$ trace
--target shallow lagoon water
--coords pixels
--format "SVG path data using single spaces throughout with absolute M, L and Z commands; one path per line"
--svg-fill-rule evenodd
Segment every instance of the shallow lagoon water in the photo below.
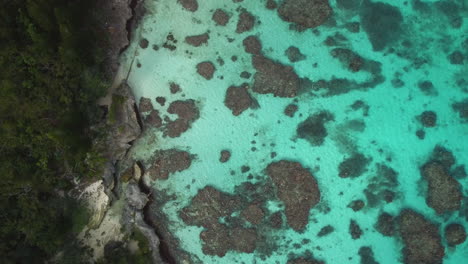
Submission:
M 165 217 L 159 224 L 169 231 L 188 257 L 174 256 L 178 263 L 284 263 L 292 259 L 307 256 L 329 263 L 404 263 L 402 235 L 384 236 L 375 229 L 379 214 L 386 212 L 396 216 L 405 208 L 416 211 L 438 227 L 445 253 L 443 263 L 468 263 L 468 241 L 454 247 L 447 246 L 444 236 L 444 227 L 451 223 L 458 223 L 468 228 L 467 177 L 457 177 L 463 198 L 460 209 L 439 214 L 426 203 L 427 183 L 421 176 L 420 168 L 430 160 L 435 146 L 441 146 L 450 151 L 456 159 L 454 167 L 465 166 L 468 159 L 468 120 L 460 114 L 467 109 L 453 106 L 468 99 L 468 3 L 464 1 L 449 1 L 458 7 L 450 10 L 438 1 L 365 1 L 352 7 L 357 1 L 330 1 L 332 14 L 325 23 L 312 29 L 298 30 L 279 17 L 277 9 L 266 9 L 266 1 L 199 0 L 197 11 L 191 12 L 174 0 L 147 0 L 147 12 L 135 34 L 135 39 L 122 59 L 129 72 L 128 81 L 137 99 L 149 98 L 163 120 L 160 128 L 147 126 L 143 137 L 135 143 L 132 155 L 150 170 L 160 150 L 176 149 L 189 152 L 193 158 L 189 168 L 169 174 L 169 178 L 150 181 L 153 191 L 171 197 L 158 203 Z M 180 211 L 189 206 L 198 191 L 208 186 L 229 194 L 245 195 L 237 191 L 244 182 L 261 183 L 270 181 L 264 170 L 272 162 L 281 160 L 296 161 L 309 170 L 317 181 L 320 192 L 320 202 L 309 211 L 309 224 L 300 232 L 289 228 L 284 214 L 282 227 L 277 229 L 243 223 L 238 225 L 255 229 L 259 238 L 254 252 L 245 253 L 230 249 L 222 256 L 203 253 L 205 243 L 199 235 L 206 227 L 187 225 L 180 216 Z M 303 81 L 297 97 L 291 98 L 276 97 L 272 94 L 259 94 L 252 90 L 256 70 L 252 65 L 251 54 L 244 52 L 243 40 L 253 34 L 262 43 L 262 54 L 269 59 L 291 67 Z M 387 3 L 401 12 L 400 30 L 382 28 L 383 34 L 372 33 L 363 23 L 365 10 L 376 3 Z M 165 124 L 178 117 L 166 112 L 172 101 L 193 99 L 199 111 L 199 118 L 192 122 L 189 129 L 176 138 L 167 136 Z M 323 124 L 326 132 L 321 143 L 316 144 L 298 136 L 298 125 L 309 117 L 325 110 L 333 117 Z M 249 84 L 248 92 L 257 104 L 236 116 L 224 104 L 227 88 L 233 85 L 238 86 L 244 83 Z M 381 69 L 352 71 L 331 54 L 337 48 L 350 50 L 367 62 L 373 61 Z M 347 178 L 339 177 L 340 163 L 360 152 L 366 159 L 362 175 Z M 254 27 L 245 33 L 236 33 L 238 16 L 245 9 L 255 17 Z M 261 205 L 266 218 L 276 212 L 284 212 L 284 203 L 276 198 Z M 388 187 L 378 169 L 382 164 L 397 172 L 397 185 Z M 209 81 L 197 73 L 197 63 L 211 61 L 217 70 Z M 435 127 L 423 127 L 419 117 L 423 111 L 433 111 L 438 116 Z M 216 25 L 212 18 L 215 9 L 222 9 L 231 17 L 225 26 Z M 185 37 L 209 33 L 208 42 L 195 47 L 185 41 Z M 303 59 L 292 63 L 284 52 L 291 46 L 298 47 Z M 351 219 L 359 225 L 363 235 L 354 240 L 349 231 Z M 362 210 L 354 211 L 348 206 L 354 200 L 362 200 L 366 204 Z M 292 118 L 284 114 L 284 108 L 293 103 L 299 107 Z M 370 247 L 374 257 L 363 257 L 358 254 L 361 247 Z M 228 162 L 219 162 L 221 150 L 227 150 L 232 154 Z M 395 193 L 390 203 L 378 192 L 385 189 Z M 316 235 L 327 225 L 333 226 L 334 232 L 320 237 Z M 460 65 L 450 59 L 455 50 L 462 55 Z M 359 32 L 349 31 L 350 22 L 360 22 Z M 344 79 L 352 81 L 332 87 L 330 80 Z M 170 83 L 179 84 L 181 91 L 174 94 L 170 91 Z M 157 96 L 166 98 L 164 106 L 156 101 Z M 243 71 L 253 74 L 247 79 L 240 76 Z M 146 39 L 150 45 L 140 45 L 141 39 Z M 323 80 L 325 88 L 320 88 L 319 80 Z M 372 201 L 369 192 L 377 193 Z M 424 130 L 424 136 L 415 134 Z M 232 218 L 240 218 L 236 212 Z

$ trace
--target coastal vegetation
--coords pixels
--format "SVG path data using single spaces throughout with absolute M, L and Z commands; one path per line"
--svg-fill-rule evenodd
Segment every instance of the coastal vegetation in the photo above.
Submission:
M 104 48 L 98 45 L 102 36 L 96 29 L 94 19 L 99 11 L 94 8 L 95 0 L 1 0 L 0 17 L 0 129 L 0 263 L 43 263 L 45 259 L 49 259 L 66 246 L 87 221 L 87 211 L 67 195 L 74 182 L 91 180 L 99 175 L 103 160 L 92 142 L 99 136 L 99 132 L 89 128 L 103 115 L 96 103 L 97 98 L 105 94 L 109 81 L 104 74 Z

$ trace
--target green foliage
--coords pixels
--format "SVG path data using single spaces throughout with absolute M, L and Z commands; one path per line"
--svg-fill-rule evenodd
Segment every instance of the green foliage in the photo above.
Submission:
M 1 5 L 0 14 L 0 82 L 0 170 L 0 253 L 0 263 L 42 263 L 51 256 L 82 227 L 88 217 L 86 210 L 59 195 L 59 190 L 66 191 L 72 179 L 98 175 L 104 160 L 92 143 L 97 135 L 89 129 L 98 110 L 95 100 L 104 94 L 109 82 L 103 77 L 102 51 L 96 47 L 99 35 L 93 24 L 94 0 L 0 0 Z
M 100 259 L 97 264 L 140 264 L 151 263 L 151 253 L 149 249 L 149 244 L 146 238 L 138 229 L 134 229 L 132 235 L 130 236 L 130 240 L 136 241 L 138 246 L 138 250 L 132 253 L 123 243 L 115 242 L 112 247 L 106 247 L 105 254 L 104 258 Z

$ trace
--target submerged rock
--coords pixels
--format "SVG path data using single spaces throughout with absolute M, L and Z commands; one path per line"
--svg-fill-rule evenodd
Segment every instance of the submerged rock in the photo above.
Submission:
M 464 121 L 468 121 L 468 99 L 464 99 L 463 101 L 453 103 L 452 106 L 452 107 L 454 111 L 458 112 L 460 119 L 461 117 Z
M 302 231 L 308 223 L 310 209 L 314 207 L 320 200 L 320 191 L 316 180 L 312 174 L 299 163 L 290 161 L 282 160 L 283 161 L 273 162 L 268 165 L 266 169 L 266 173 L 273 181 L 276 187 L 277 196 L 285 205 L 285 212 L 288 224 L 296 231 Z
M 366 32 L 374 50 L 375 51 L 380 51 L 389 46 L 400 37 L 401 31 L 401 25 L 403 21 L 403 16 L 398 8 L 388 4 L 380 2 L 374 2 L 366 1 L 366 3 L 363 7 L 360 15 L 363 28 L 365 32 Z
M 317 260 L 312 257 L 307 257 L 309 258 L 303 257 L 299 258 L 296 258 L 288 260 L 287 264 L 326 264 L 324 263 L 326 262 Z
M 295 62 L 301 61 L 306 59 L 306 56 L 300 52 L 300 51 L 297 47 L 293 46 L 290 46 L 287 50 L 286 48 L 285 55 L 288 57 L 289 61 L 294 63 Z
M 225 106 L 231 110 L 233 115 L 236 116 L 240 115 L 241 113 L 247 109 L 252 105 L 253 101 L 248 91 L 248 86 L 247 84 L 243 84 L 240 86 L 231 86 L 227 89 L 225 98 L 224 102 Z
M 285 0 L 278 9 L 278 13 L 281 19 L 288 22 L 291 22 L 299 26 L 307 28 L 313 28 L 318 26 L 324 23 L 332 13 L 332 10 L 329 4 L 328 0 Z
M 360 261 L 361 264 L 380 264 L 375 260 L 374 253 L 371 247 L 363 246 L 365 247 L 361 247 L 358 252 L 359 255 L 361 260 Z
M 399 231 L 404 243 L 403 253 L 404 263 L 409 264 L 417 263 L 420 264 L 429 264 L 442 263 L 442 260 L 445 254 L 444 248 L 441 242 L 441 238 L 438 232 L 438 227 L 423 216 L 411 210 L 407 209 L 401 212 L 399 216 Z
M 283 65 L 280 63 L 272 60 L 260 55 L 254 55 L 252 58 L 252 64 L 257 71 L 254 76 L 253 91 L 262 94 L 268 94 L 270 93 L 280 97 L 295 97 L 300 89 L 300 80 L 292 67 Z
M 362 230 L 356 221 L 352 219 L 350 222 L 349 227 L 349 232 L 353 240 L 359 239 L 362 236 L 363 232 Z
M 326 123 L 334 120 L 333 114 L 327 111 L 322 111 L 309 117 L 302 122 L 298 124 L 296 131 L 298 138 L 302 138 L 308 141 L 314 146 L 318 146 L 322 145 L 328 133 L 327 129 L 325 125 Z
M 330 234 L 335 230 L 333 226 L 329 225 L 324 226 L 317 234 L 317 237 L 321 237 L 326 236 Z
M 375 229 L 380 233 L 385 236 L 393 236 L 395 232 L 395 218 L 391 215 L 385 212 L 384 212 L 379 215 L 376 225 L 375 223 Z
M 339 176 L 342 178 L 346 178 L 350 177 L 352 178 L 360 176 L 367 170 L 367 166 L 370 161 L 371 160 L 363 155 L 364 154 L 358 153 L 354 153 L 351 157 L 347 158 L 344 160 L 339 164 Z

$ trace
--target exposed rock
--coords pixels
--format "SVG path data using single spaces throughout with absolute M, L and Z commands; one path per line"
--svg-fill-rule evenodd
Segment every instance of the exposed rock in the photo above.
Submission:
M 122 83 L 115 91 L 112 97 L 112 105 L 110 106 L 109 115 L 107 122 L 110 127 L 106 128 L 108 131 L 106 142 L 107 149 L 104 155 L 105 157 L 113 162 L 115 162 L 122 159 L 131 146 L 130 143 L 137 139 L 141 132 L 141 128 L 138 119 L 138 114 L 135 110 L 135 100 L 130 90 L 130 88 L 126 83 Z
M 184 101 L 181 100 L 173 101 L 170 105 L 168 109 L 168 113 L 178 115 L 178 118 L 176 120 L 168 122 L 165 133 L 171 138 L 178 137 L 189 129 L 192 123 L 199 118 L 199 111 L 196 105 L 194 100 L 189 99 Z
M 287 50 L 286 48 L 285 55 L 288 57 L 289 61 L 294 63 L 295 62 L 301 61 L 306 59 L 306 56 L 300 52 L 300 51 L 297 47 L 293 46 L 290 46 Z
M 244 50 L 248 53 L 253 54 L 261 54 L 262 50 L 262 45 L 259 39 L 255 36 L 247 36 L 243 41 Z
M 192 155 L 188 152 L 175 149 L 169 149 L 167 150 L 161 150 L 156 153 L 156 158 L 149 169 L 148 173 L 150 177 L 154 180 L 158 179 L 163 180 L 168 179 L 169 175 L 174 173 L 188 169 L 190 167 L 192 160 Z
M 273 181 L 276 187 L 277 196 L 285 205 L 285 212 L 288 224 L 296 231 L 300 231 L 304 229 L 308 223 L 310 209 L 314 207 L 320 200 L 320 191 L 316 180 L 312 174 L 299 163 L 290 161 L 282 160 L 283 161 L 273 162 L 268 165 L 266 169 L 266 173 Z
M 332 13 L 332 10 L 327 0 L 286 0 L 279 6 L 278 13 L 281 19 L 285 21 L 294 23 L 300 26 L 307 28 L 314 28 L 324 23 Z
M 436 126 L 437 116 L 437 114 L 433 111 L 425 111 L 420 114 L 419 119 L 421 123 L 424 127 L 432 127 Z
M 289 117 L 293 117 L 296 112 L 297 112 L 298 108 L 299 107 L 295 104 L 289 104 L 289 106 L 288 104 L 284 110 L 284 114 Z
M 384 212 L 379 215 L 376 225 L 375 223 L 375 229 L 380 233 L 385 236 L 393 236 L 395 232 L 395 220 L 393 216 L 385 212 Z
M 361 259 L 360 262 L 362 264 L 380 264 L 375 260 L 373 251 L 371 247 L 364 246 L 366 247 L 361 247 L 358 252 L 359 255 Z
M 188 36 L 185 38 L 185 42 L 192 46 L 197 47 L 202 46 L 200 45 L 205 44 L 208 42 L 209 38 L 209 34 L 208 33 L 204 33 L 199 35 Z
M 421 168 L 421 175 L 428 183 L 428 188 L 426 202 L 429 206 L 435 210 L 438 215 L 446 212 L 455 211 L 460 209 L 462 197 L 461 186 L 449 173 L 445 167 L 441 163 L 434 161 L 430 161 Z
M 140 1 L 138 0 L 133 10 L 136 13 L 133 13 L 129 1 L 96 1 L 95 10 L 99 10 L 99 16 L 94 17 L 99 20 L 92 24 L 98 27 L 96 31 L 101 33 L 104 36 L 96 39 L 105 43 L 97 43 L 97 46 L 107 48 L 103 49 L 104 65 L 108 66 L 105 69 L 107 80 L 112 80 L 117 73 L 119 66 L 119 60 L 121 52 L 125 50 L 128 46 L 130 42 L 129 39 L 131 32 L 138 21 L 140 16 L 144 11 Z
M 255 22 L 255 18 L 251 13 L 246 10 L 242 10 L 242 11 L 239 15 L 238 21 L 236 29 L 236 33 L 240 34 L 251 30 L 253 29 Z
M 205 61 L 205 62 L 198 63 L 196 67 L 197 69 L 197 73 L 203 77 L 207 80 L 211 80 L 213 77 L 214 73 L 216 69 L 213 63 L 209 61 Z
M 327 225 L 325 226 L 318 232 L 317 237 L 321 237 L 326 236 L 335 231 L 334 227 L 330 225 Z
M 226 163 L 225 162 L 229 161 L 229 160 L 231 156 L 231 152 L 227 150 L 222 150 L 220 154 L 220 159 L 218 160 L 222 163 Z
M 442 260 L 445 254 L 444 248 L 441 243 L 441 239 L 438 231 L 438 227 L 429 221 L 423 216 L 411 210 L 407 209 L 401 212 L 399 216 L 399 229 L 404 245 L 403 252 L 404 264 L 411 264 L 415 263 L 422 264 L 429 264 L 442 263 Z
M 302 122 L 298 124 L 296 131 L 298 137 L 306 140 L 314 146 L 319 146 L 323 144 L 325 138 L 328 134 L 327 129 L 325 125 L 326 123 L 334 120 L 333 114 L 327 111 L 322 111 L 320 112 L 308 117 L 307 119 Z
M 359 239 L 362 236 L 363 232 L 362 230 L 355 220 L 351 220 L 349 226 L 349 232 L 353 240 Z
M 242 112 L 249 108 L 252 104 L 252 99 L 248 91 L 248 86 L 247 84 L 243 84 L 240 86 L 231 86 L 227 89 L 225 98 L 224 102 L 225 106 L 231 110 L 233 115 L 236 116 L 240 115 Z
M 360 176 L 367 170 L 367 165 L 368 165 L 370 161 L 371 160 L 363 155 L 364 154 L 358 153 L 354 153 L 352 156 L 345 159 L 339 164 L 339 176 L 342 178 L 346 178 L 350 177 L 352 178 Z
M 178 3 L 184 8 L 191 12 L 194 12 L 198 10 L 198 4 L 197 0 L 178 0 Z
M 244 219 L 252 224 L 256 225 L 260 223 L 263 219 L 265 215 L 265 214 L 261 207 L 256 204 L 252 204 L 250 205 L 242 211 L 241 215 Z
M 351 202 L 348 206 L 348 208 L 350 208 L 354 211 L 356 212 L 361 210 L 365 205 L 364 201 L 360 200 L 355 200 Z
M 253 91 L 262 94 L 266 94 L 270 93 L 280 97 L 295 97 L 300 89 L 300 80 L 292 67 L 283 65 L 278 62 L 272 60 L 260 55 L 254 55 L 252 58 L 252 64 L 257 71 L 254 76 L 254 80 Z
M 466 231 L 463 225 L 454 223 L 453 224 L 447 225 L 445 228 L 445 237 L 449 246 L 455 246 L 461 244 L 465 242 L 467 236 Z
M 149 200 L 147 196 L 143 193 L 140 190 L 138 186 L 134 183 L 130 183 L 125 190 L 125 198 L 128 204 L 137 210 L 142 210 Z
M 380 51 L 390 45 L 400 37 L 401 31 L 401 25 L 403 22 L 403 16 L 398 8 L 388 4 L 380 2 L 372 2 L 368 1 L 363 7 L 360 15 L 363 28 L 366 32 L 374 50 L 375 51 Z
M 216 9 L 214 13 L 213 12 L 212 20 L 215 21 L 216 24 L 220 26 L 224 26 L 228 23 L 230 19 L 230 15 L 225 12 L 224 10 L 220 9 Z

